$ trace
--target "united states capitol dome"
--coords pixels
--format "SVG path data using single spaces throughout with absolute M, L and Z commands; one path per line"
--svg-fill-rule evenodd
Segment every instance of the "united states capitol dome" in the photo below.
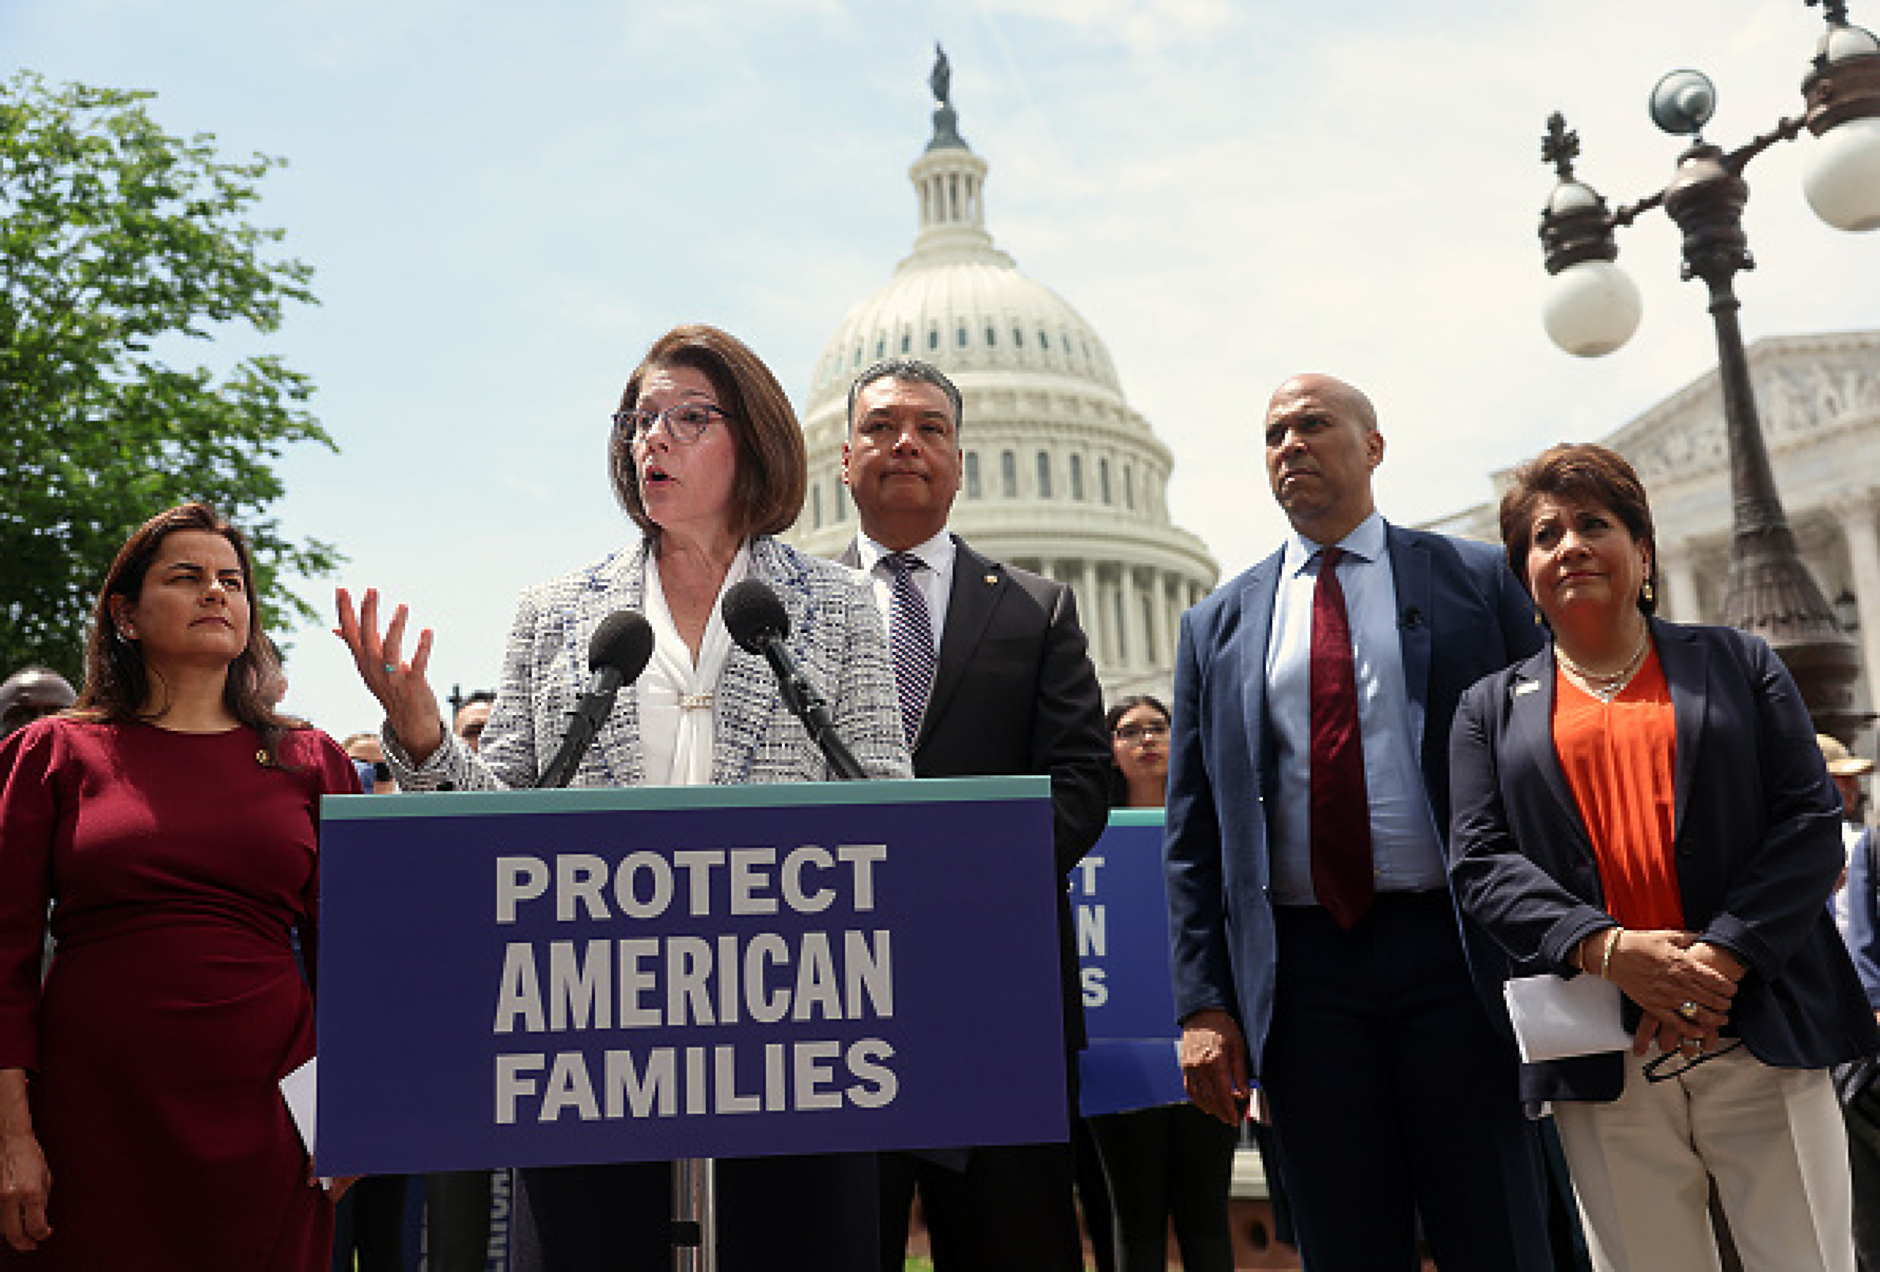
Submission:
M 937 102 L 932 138 L 909 172 L 917 196 L 918 227 L 912 250 L 886 285 L 851 308 L 816 363 L 803 416 L 812 477 L 805 514 L 785 538 L 815 555 L 838 555 L 858 531 L 855 510 L 840 477 L 848 388 L 858 373 L 884 357 L 908 355 L 943 369 L 962 394 L 963 481 L 948 526 L 982 552 L 1071 585 L 1106 695 L 1169 691 L 1178 614 L 1211 591 L 1219 569 L 1197 537 L 1172 525 L 1164 500 L 1173 458 L 1144 417 L 1128 404 L 1110 354 L 1096 331 L 1063 297 L 1022 273 L 985 227 L 987 163 L 962 138 L 950 96 L 946 58 L 941 53 L 931 80 Z

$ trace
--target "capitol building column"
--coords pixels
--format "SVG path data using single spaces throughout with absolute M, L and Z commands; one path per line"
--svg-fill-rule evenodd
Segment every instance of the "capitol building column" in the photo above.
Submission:
M 1660 598 L 1660 613 L 1669 620 L 1686 623 L 1695 623 L 1705 621 L 1701 612 L 1700 595 L 1697 588 L 1694 545 L 1687 539 L 1664 544 L 1659 560 L 1661 583 L 1667 594 Z
M 1165 571 L 1157 570 L 1154 577 L 1153 612 L 1157 629 L 1159 661 L 1172 665 L 1177 634 L 1173 612 L 1169 602 L 1169 586 L 1179 586 L 1179 580 L 1171 578 Z
M 1837 519 L 1846 541 L 1859 622 L 1857 637 L 1861 650 L 1870 702 L 1880 700 L 1880 489 L 1869 488 L 1835 497 L 1830 502 L 1830 509 Z
M 1081 563 L 1080 576 L 1075 588 L 1080 610 L 1081 623 L 1085 630 L 1092 662 L 1100 662 L 1103 656 L 1100 643 L 1101 637 L 1098 627 L 1100 606 L 1100 596 L 1095 566 L 1092 560 L 1086 558 Z

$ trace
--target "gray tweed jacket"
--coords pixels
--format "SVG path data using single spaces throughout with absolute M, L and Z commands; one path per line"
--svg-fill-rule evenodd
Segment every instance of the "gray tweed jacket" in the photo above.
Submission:
M 620 609 L 644 612 L 644 542 L 523 592 L 507 643 L 498 693 L 480 752 L 473 754 L 454 737 L 415 769 L 388 736 L 386 750 L 402 790 L 483 790 L 530 786 L 558 749 L 569 717 L 588 679 L 589 638 L 604 618 Z M 883 625 L 868 580 L 856 570 L 802 554 L 766 536 L 751 543 L 751 575 L 775 588 L 791 620 L 787 647 L 806 677 L 825 695 L 836 730 L 870 778 L 906 778 L 914 776 L 901 728 L 895 683 Z M 734 646 L 713 699 L 715 741 L 711 783 L 732 784 L 827 780 L 834 775 L 804 727 L 786 708 L 767 661 Z M 573 786 L 629 786 L 646 784 L 637 692 L 629 686 L 622 693 L 572 780 Z

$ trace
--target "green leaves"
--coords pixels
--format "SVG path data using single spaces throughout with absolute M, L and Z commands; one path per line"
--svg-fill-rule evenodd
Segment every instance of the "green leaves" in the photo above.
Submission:
M 257 555 L 258 598 L 272 626 L 280 610 L 310 617 L 314 611 L 277 582 L 284 572 L 312 576 L 332 571 L 341 559 L 329 543 L 289 543 L 266 511 L 283 493 L 272 465 L 292 443 L 334 446 L 307 407 L 314 385 L 270 356 L 247 357 L 219 378 L 204 366 L 175 366 L 159 357 L 232 325 L 272 334 L 290 303 L 315 303 L 308 264 L 271 255 L 283 233 L 247 223 L 262 179 L 282 161 L 260 155 L 241 162 L 219 159 L 210 136 L 171 137 L 145 113 L 151 94 L 71 85 L 52 87 L 28 71 L 0 84 L 0 676 L 30 661 L 46 661 L 77 683 L 90 604 L 106 567 L 128 534 L 156 511 L 187 499 L 205 499 L 248 533 Z

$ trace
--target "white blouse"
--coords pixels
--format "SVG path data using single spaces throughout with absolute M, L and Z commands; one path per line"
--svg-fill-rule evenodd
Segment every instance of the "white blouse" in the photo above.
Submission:
M 715 740 L 714 694 L 733 644 L 720 612 L 724 591 L 749 574 L 750 554 L 748 539 L 740 548 L 726 574 L 703 635 L 696 667 L 667 606 L 654 552 L 645 554 L 645 614 L 656 638 L 651 660 L 638 681 L 640 731 L 647 782 L 656 785 L 701 785 L 710 783 Z

